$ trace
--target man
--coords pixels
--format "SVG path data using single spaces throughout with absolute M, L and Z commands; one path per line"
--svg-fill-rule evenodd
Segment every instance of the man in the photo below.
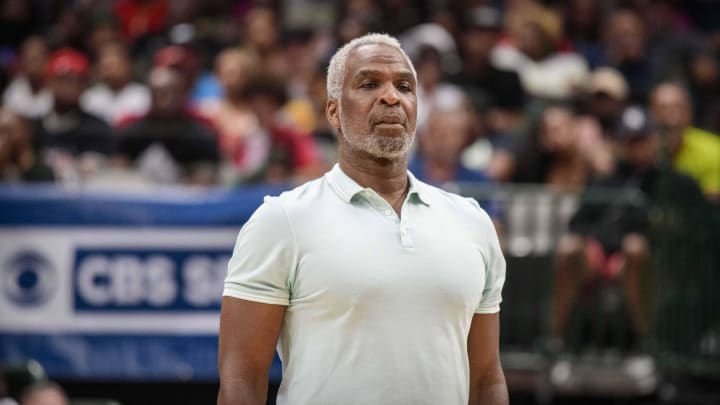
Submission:
M 556 293 L 551 334 L 560 339 L 565 334 L 573 302 L 589 298 L 581 295 L 588 287 L 603 281 L 620 284 L 626 300 L 634 334 L 627 342 L 616 342 L 632 346 L 634 337 L 643 337 L 650 329 L 651 324 L 648 297 L 643 295 L 648 283 L 643 284 L 650 260 L 650 234 L 662 235 L 668 232 L 662 223 L 662 217 L 676 221 L 671 232 L 687 236 L 689 219 L 688 214 L 703 211 L 704 203 L 701 191 L 692 179 L 658 163 L 657 159 L 660 141 L 646 112 L 638 106 L 629 106 L 621 115 L 616 135 L 620 158 L 613 172 L 590 183 L 578 209 L 569 225 L 569 234 L 561 238 L 555 258 Z M 611 199 L 598 200 L 598 193 L 607 193 L 607 190 L 625 191 L 625 197 L 615 196 Z M 638 190 L 642 198 L 627 198 Z
M 654 88 L 650 97 L 650 106 L 653 117 L 656 121 L 663 139 L 665 150 L 675 169 L 692 177 L 697 181 L 707 198 L 714 200 L 720 199 L 720 137 L 692 126 L 693 120 L 692 111 L 689 97 L 685 89 L 678 84 L 670 82 L 664 82 Z
M 63 48 L 53 53 L 47 67 L 47 73 L 53 100 L 53 104 L 50 112 L 33 123 L 33 139 L 36 149 L 53 169 L 61 182 L 74 182 L 96 173 L 107 157 L 114 153 L 116 145 L 115 133 L 105 122 L 84 110 L 79 103 L 80 98 L 87 85 L 88 61 L 84 54 L 70 48 Z
M 149 84 L 152 102 L 150 111 L 144 116 L 126 124 L 120 132 L 119 151 L 122 159 L 134 164 L 147 179 L 156 183 L 170 183 L 181 182 L 186 184 L 201 185 L 215 184 L 217 177 L 217 172 L 220 161 L 217 138 L 214 128 L 187 108 L 188 97 L 186 84 L 181 74 L 173 68 L 157 67 L 149 73 Z
M 418 179 L 433 185 L 440 185 L 450 182 L 472 182 L 485 183 L 489 180 L 482 172 L 469 169 L 460 160 L 463 149 L 467 146 L 471 132 L 471 118 L 462 98 L 445 106 L 438 106 L 430 111 L 426 128 L 419 137 L 418 154 L 410 164 L 410 169 Z
M 46 65 L 48 61 L 48 51 L 46 42 L 43 37 L 33 36 L 24 41 L 20 50 L 19 61 L 19 70 L 3 93 L 2 102 L 3 106 L 10 111 L 21 115 L 26 118 L 33 119 L 40 118 L 49 112 L 53 103 L 53 98 L 50 90 L 46 86 Z
M 99 81 L 82 95 L 80 103 L 85 110 L 102 118 L 110 125 L 115 125 L 125 118 L 144 114 L 148 111 L 150 104 L 150 96 L 148 88 L 144 85 L 132 81 L 132 65 L 129 53 L 124 44 L 110 41 L 100 46 L 96 64 L 96 69 Z
M 277 342 L 283 365 L 283 379 L 278 398 L 278 404 L 508 404 L 507 388 L 498 357 L 499 307 L 506 266 L 491 220 L 475 201 L 447 193 L 416 180 L 407 170 L 408 152 L 416 130 L 416 72 L 396 40 L 386 35 L 371 34 L 349 42 L 333 56 L 328 71 L 327 118 L 339 134 L 339 163 L 325 176 L 275 198 L 268 198 L 240 231 L 226 281 L 222 309 L 219 346 L 220 380 L 219 404 L 265 404 L 269 368 Z

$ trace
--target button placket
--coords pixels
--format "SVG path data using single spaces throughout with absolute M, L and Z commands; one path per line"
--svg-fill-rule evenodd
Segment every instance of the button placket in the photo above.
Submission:
M 402 208 L 402 216 L 399 221 L 400 233 L 401 246 L 407 248 L 414 247 L 413 240 L 412 240 L 408 225 L 409 219 L 409 206 L 406 200 Z

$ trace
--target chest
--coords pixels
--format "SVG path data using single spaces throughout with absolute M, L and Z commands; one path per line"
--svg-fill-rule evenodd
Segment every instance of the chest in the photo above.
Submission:
M 298 266 L 292 281 L 292 294 L 291 305 L 331 307 L 343 311 L 354 308 L 382 311 L 421 309 L 432 311 L 461 310 L 466 311 L 474 308 L 481 299 L 485 281 L 485 258 L 476 235 L 462 223 L 434 213 L 423 206 L 404 206 L 402 219 L 382 209 L 348 206 L 338 212 L 328 213 L 316 220 L 313 226 L 305 227 L 300 239 Z

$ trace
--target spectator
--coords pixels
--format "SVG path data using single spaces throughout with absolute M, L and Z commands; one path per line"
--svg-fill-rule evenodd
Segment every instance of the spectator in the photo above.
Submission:
M 30 128 L 27 122 L 17 115 L 7 110 L 0 109 L 0 182 L 50 182 L 54 180 L 54 175 L 51 169 L 43 163 L 33 147 Z
M 171 68 L 181 75 L 183 82 L 183 86 L 188 90 L 188 97 L 187 104 L 190 104 L 190 95 L 194 92 L 199 72 L 197 56 L 190 47 L 178 45 L 171 45 L 159 49 L 153 56 L 153 67 L 158 68 L 158 67 Z
M 264 6 L 255 6 L 248 13 L 245 18 L 245 33 L 246 45 L 259 56 L 261 70 L 278 77 L 283 77 L 288 73 L 288 69 L 285 58 L 280 47 L 278 23 L 276 14 L 270 7 Z
M 32 385 L 25 390 L 21 398 L 20 405 L 69 405 L 69 400 L 65 392 L 59 384 L 47 381 L 43 381 Z
M 556 285 L 552 332 L 558 338 L 564 334 L 573 301 L 582 298 L 577 295 L 587 286 L 601 280 L 621 282 L 635 333 L 644 333 L 648 331 L 649 317 L 647 302 L 642 299 L 641 277 L 647 266 L 650 252 L 648 238 L 651 208 L 657 208 L 658 204 L 677 209 L 695 209 L 703 204 L 702 195 L 696 184 L 690 178 L 657 164 L 660 140 L 650 124 L 649 118 L 642 108 L 632 106 L 626 109 L 622 115 L 618 135 L 621 159 L 612 175 L 591 182 L 582 198 L 580 207 L 570 223 L 570 232 L 559 243 L 555 261 Z M 598 202 L 597 193 L 608 188 L 628 192 L 638 189 L 644 196 L 644 204 L 632 204 L 630 199 L 607 200 Z
M 426 128 L 419 136 L 418 153 L 410 164 L 409 169 L 419 180 L 439 186 L 449 182 L 475 182 L 484 183 L 489 180 L 483 173 L 471 170 L 464 166 L 460 160 L 461 153 L 470 141 L 472 118 L 466 107 L 460 103 L 450 106 L 440 106 L 430 111 Z
M 693 117 L 698 127 L 713 133 L 720 133 L 720 65 L 715 54 L 705 49 L 693 51 L 688 62 L 687 70 L 688 78 L 688 90 L 691 97 L 693 109 Z
M 460 44 L 461 54 L 463 58 L 463 66 L 461 72 L 450 77 L 450 81 L 462 88 L 472 100 L 473 104 L 487 110 L 488 127 L 491 131 L 504 133 L 513 132 L 521 118 L 521 111 L 525 102 L 525 94 L 520 82 L 517 72 L 509 70 L 500 70 L 492 64 L 490 58 L 492 49 L 497 43 L 501 35 L 502 23 L 500 12 L 496 9 L 488 6 L 482 6 L 470 10 L 467 16 L 466 26 L 462 33 Z
M 455 85 L 448 82 L 444 79 L 444 73 L 442 68 L 440 52 L 434 47 L 430 45 L 426 45 L 421 47 L 419 54 L 415 63 L 418 78 L 417 97 L 418 101 L 417 124 L 418 133 L 424 130 L 428 117 L 429 111 L 445 103 L 451 102 L 455 99 L 463 96 L 462 90 Z
M 257 60 L 252 52 L 235 48 L 230 48 L 223 51 L 216 57 L 215 68 L 215 73 L 224 90 L 224 98 L 218 101 L 208 101 L 200 105 L 200 112 L 212 122 L 219 132 L 219 142 L 221 151 L 226 160 L 232 163 L 238 172 L 243 173 L 251 172 L 257 169 L 262 160 L 253 160 L 252 157 L 260 155 L 255 151 L 265 143 L 253 136 L 259 133 L 257 119 L 245 97 L 244 91 L 248 80 L 256 66 Z
M 150 105 L 150 97 L 148 89 L 143 85 L 132 81 L 132 70 L 130 58 L 124 46 L 118 42 L 107 42 L 100 46 L 97 59 L 96 68 L 99 82 L 85 91 L 80 100 L 80 104 L 85 110 L 102 118 L 110 125 L 118 124 L 122 118 L 135 115 L 141 115 L 146 113 Z
M 628 86 L 623 76 L 616 69 L 609 67 L 601 67 L 594 70 L 591 75 L 589 80 L 588 97 L 586 101 L 586 105 L 587 113 L 597 119 L 600 124 L 605 135 L 610 135 L 615 128 L 622 112 L 626 105 L 629 94 Z
M 157 67 L 150 72 L 149 81 L 152 101 L 151 108 L 148 114 L 136 120 L 125 123 L 120 134 L 120 155 L 125 161 L 133 163 L 149 181 L 161 183 L 172 183 L 181 182 L 198 185 L 208 185 L 216 182 L 218 166 L 220 162 L 217 135 L 211 125 L 187 109 L 188 90 L 181 74 L 175 69 Z
M 52 107 L 52 94 L 46 86 L 46 67 L 48 56 L 48 50 L 45 40 L 38 36 L 32 36 L 24 41 L 20 50 L 19 63 L 19 70 L 3 93 L 3 107 L 31 119 L 40 118 L 49 112 Z
M 257 156 L 248 157 L 254 160 L 261 160 L 262 164 L 256 171 L 248 176 L 245 181 L 253 182 L 286 183 L 290 181 L 299 181 L 308 180 L 322 174 L 324 168 L 321 163 L 319 153 L 311 135 L 297 132 L 286 124 L 287 120 L 281 115 L 282 108 L 287 100 L 284 83 L 271 76 L 264 75 L 250 80 L 246 89 L 246 96 L 254 113 L 258 119 L 260 134 L 265 140 L 266 148 L 256 150 Z
M 655 87 L 652 92 L 650 103 L 652 115 L 655 120 L 665 145 L 665 151 L 672 162 L 674 168 L 693 177 L 698 183 L 705 194 L 710 198 L 717 199 L 720 195 L 720 137 L 716 135 L 697 128 L 692 125 L 693 120 L 689 97 L 684 88 L 678 84 L 669 82 L 664 82 Z
M 590 173 L 586 156 L 582 154 L 578 144 L 577 129 L 577 118 L 573 110 L 564 106 L 551 106 L 542 113 L 538 130 L 532 132 L 521 147 L 515 158 L 515 168 L 513 181 L 524 183 L 541 183 L 563 189 L 578 190 L 583 187 Z
M 37 150 L 46 154 L 45 159 L 62 182 L 75 182 L 96 172 L 103 164 L 103 159 L 115 153 L 116 141 L 114 132 L 104 121 L 84 111 L 79 105 L 80 97 L 86 87 L 88 68 L 88 62 L 84 55 L 72 49 L 64 48 L 54 53 L 48 65 L 47 73 L 53 98 L 52 110 L 42 118 L 35 121 L 33 132 Z
M 610 13 L 605 24 L 605 31 L 603 40 L 604 52 L 603 65 L 610 66 L 620 71 L 627 81 L 629 89 L 629 100 L 634 103 L 644 103 L 649 92 L 652 83 L 658 74 L 652 66 L 648 49 L 648 41 L 645 23 L 635 9 L 627 8 L 617 8 Z
M 534 2 L 524 2 L 515 4 L 507 11 L 506 24 L 511 40 L 500 43 L 493 51 L 492 58 L 494 64 L 500 68 L 516 71 L 526 92 L 533 96 L 545 99 L 566 100 L 575 96 L 579 91 L 588 74 L 587 62 L 577 54 L 566 50 L 560 51 L 563 38 L 562 23 L 558 15 L 549 9 Z

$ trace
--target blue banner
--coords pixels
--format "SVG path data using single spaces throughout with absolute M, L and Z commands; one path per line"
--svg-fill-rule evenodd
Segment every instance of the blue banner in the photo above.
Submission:
M 74 191 L 51 187 L 4 187 L 0 188 L 0 360 L 7 362 L 35 359 L 40 362 L 52 378 L 123 380 L 213 380 L 217 378 L 217 338 L 219 311 L 226 268 L 238 231 L 267 195 L 277 195 L 281 189 L 263 187 L 229 191 L 223 188 L 205 191 L 170 188 L 132 195 L 92 191 Z M 276 357 L 271 374 L 275 383 L 280 379 L 281 367 Z

